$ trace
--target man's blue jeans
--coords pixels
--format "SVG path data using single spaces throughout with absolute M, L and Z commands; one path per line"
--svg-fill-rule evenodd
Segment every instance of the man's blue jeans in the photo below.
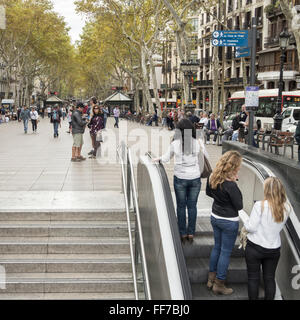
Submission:
M 27 119 L 25 119 L 23 120 L 24 128 L 25 133 L 27 133 L 28 129 L 28 124 L 29 120 Z
M 53 123 L 54 129 L 54 134 L 57 138 L 58 134 L 59 122 L 55 122 Z
M 211 223 L 213 228 L 215 244 L 210 257 L 210 272 L 217 272 L 217 278 L 220 280 L 225 280 L 226 278 L 228 268 L 232 251 L 233 250 L 238 233 L 239 226 L 239 222 L 231 221 L 223 219 L 217 219 L 212 216 L 211 219 Z
M 119 117 L 115 117 L 115 123 L 114 127 L 120 128 L 119 127 Z
M 190 180 L 180 179 L 174 176 L 174 185 L 176 197 L 177 205 L 177 215 L 179 230 L 181 236 L 191 235 L 195 234 L 196 227 L 197 211 L 197 204 L 198 198 L 201 188 L 201 178 Z M 186 208 L 188 211 L 188 228 L 186 225 Z

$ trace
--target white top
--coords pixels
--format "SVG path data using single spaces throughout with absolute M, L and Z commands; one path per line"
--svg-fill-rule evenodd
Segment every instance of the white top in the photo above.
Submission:
M 37 111 L 32 111 L 34 112 L 30 111 L 30 118 L 33 120 L 38 120 L 39 116 Z
M 212 216 L 217 219 L 228 220 L 228 221 L 239 222 L 239 216 L 234 218 L 228 218 L 219 216 L 213 213 L 211 213 L 211 217 Z
M 208 118 L 201 118 L 200 121 L 201 125 L 203 122 L 204 126 L 206 126 L 208 122 Z
M 284 222 L 280 223 L 275 222 L 271 211 L 269 206 L 268 201 L 264 201 L 264 210 L 262 214 L 262 201 L 258 201 L 260 202 L 256 202 L 253 208 L 249 219 L 245 224 L 245 228 L 249 233 L 247 237 L 252 242 L 262 247 L 269 249 L 276 249 L 281 247 L 280 233 L 284 226 L 288 218 L 291 209 L 287 204 L 286 207 Z
M 175 157 L 174 175 L 180 179 L 191 180 L 195 179 L 200 178 L 202 171 L 203 173 L 204 161 L 204 155 L 202 149 L 201 143 L 199 140 L 193 139 L 193 152 L 189 155 L 183 154 L 182 147 L 180 140 L 176 140 L 172 142 L 166 154 L 161 157 L 162 162 L 165 163 L 169 162 L 171 158 Z

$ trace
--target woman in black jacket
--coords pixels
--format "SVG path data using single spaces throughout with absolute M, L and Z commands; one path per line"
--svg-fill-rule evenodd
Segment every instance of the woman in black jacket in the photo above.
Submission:
M 236 151 L 229 151 L 223 155 L 217 164 L 216 168 L 208 179 L 207 183 L 206 194 L 214 199 L 212 208 L 211 221 L 214 233 L 215 244 L 210 257 L 209 273 L 207 287 L 217 294 L 233 294 L 233 289 L 224 287 L 231 254 L 238 234 L 239 224 L 239 215 L 238 211 L 243 209 L 243 202 L 242 195 L 237 185 L 238 173 L 240 169 L 242 161 L 242 156 Z

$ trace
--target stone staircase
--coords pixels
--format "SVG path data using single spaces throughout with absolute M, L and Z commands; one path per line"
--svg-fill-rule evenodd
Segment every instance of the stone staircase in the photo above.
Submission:
M 41 299 L 55 300 L 134 299 L 134 293 L 126 216 L 124 212 L 116 210 L 110 212 L 108 210 L 101 212 L 0 212 L 0 266 L 5 268 L 6 276 L 6 289 L 0 291 L 0 300 Z

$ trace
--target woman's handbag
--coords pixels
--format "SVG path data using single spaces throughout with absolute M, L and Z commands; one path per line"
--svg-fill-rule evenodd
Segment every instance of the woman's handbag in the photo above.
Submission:
M 209 161 L 205 155 L 204 156 L 204 166 L 203 171 L 201 175 L 201 178 L 207 178 L 211 175 L 212 171 L 211 165 L 210 165 Z

